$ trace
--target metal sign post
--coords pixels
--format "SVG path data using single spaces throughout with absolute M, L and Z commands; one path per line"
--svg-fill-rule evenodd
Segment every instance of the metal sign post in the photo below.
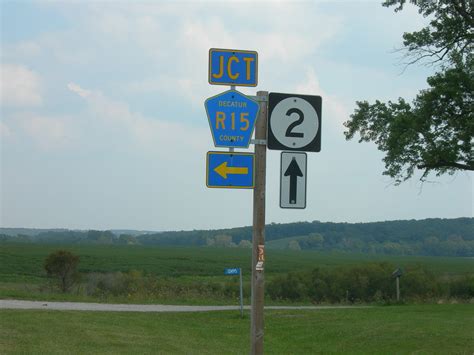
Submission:
M 257 94 L 257 99 L 260 105 L 260 108 L 255 130 L 255 142 L 264 144 L 255 144 L 255 183 L 253 199 L 253 217 L 252 270 L 251 305 L 251 354 L 263 354 L 264 322 L 264 269 L 265 221 L 265 200 L 266 178 L 266 154 L 267 114 L 268 92 L 260 90 Z
M 321 97 L 309 95 L 257 92 L 257 96 L 248 96 L 236 91 L 235 86 L 258 86 L 258 55 L 256 51 L 210 48 L 209 53 L 209 65 L 208 80 L 211 85 L 231 85 L 229 90 L 206 100 L 205 106 L 215 147 L 229 148 L 229 152 L 208 152 L 206 167 L 206 185 L 211 188 L 253 188 L 253 225 L 252 248 L 251 303 L 251 354 L 263 354 L 264 324 L 265 217 L 266 163 L 266 149 L 291 151 L 282 153 L 281 160 L 280 187 L 280 208 L 306 208 L 307 154 L 298 152 L 319 152 L 321 148 Z M 254 154 L 234 152 L 234 148 L 248 148 L 251 143 L 255 145 Z M 241 311 L 243 315 L 242 273 L 240 268 L 241 296 Z M 255 139 L 251 139 L 255 123 Z
M 397 268 L 392 274 L 392 277 L 396 279 L 396 294 L 397 302 L 401 301 L 400 300 L 400 278 L 403 274 L 403 270 L 401 268 Z
M 243 318 L 243 286 L 242 273 L 242 269 L 240 268 L 228 268 L 224 269 L 224 275 L 239 275 L 240 283 L 240 308 L 241 318 Z
M 242 272 L 242 268 L 239 268 L 240 287 L 240 304 L 241 318 L 243 318 L 243 281 Z

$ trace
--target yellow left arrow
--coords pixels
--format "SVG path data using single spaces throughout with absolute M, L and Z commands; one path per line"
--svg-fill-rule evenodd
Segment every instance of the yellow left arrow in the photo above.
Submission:
M 227 179 L 227 174 L 234 174 L 247 175 L 248 173 L 248 168 L 246 167 L 229 167 L 227 166 L 227 162 L 224 162 L 218 166 L 214 169 L 215 172 L 225 179 Z

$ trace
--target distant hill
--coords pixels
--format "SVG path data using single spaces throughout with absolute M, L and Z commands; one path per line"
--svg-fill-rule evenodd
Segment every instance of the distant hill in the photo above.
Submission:
M 87 232 L 87 230 L 71 230 L 62 228 L 46 229 L 48 228 L 43 229 L 33 228 L 4 228 L 0 227 L 0 235 L 5 235 L 12 236 L 23 235 L 27 236 L 32 237 L 38 236 L 39 234 L 51 232 L 68 232 L 72 231 L 77 232 Z M 125 229 L 112 229 L 111 232 L 117 236 L 124 234 L 135 236 L 153 233 L 158 233 L 158 231 L 135 230 Z
M 136 236 L 148 234 L 159 233 L 158 231 L 153 231 L 139 230 L 119 229 L 112 229 L 111 232 L 118 236 L 125 234 L 125 235 L 129 235 Z
M 446 219 L 432 218 L 421 220 L 406 220 L 365 223 L 337 223 L 317 221 L 267 225 L 265 230 L 267 248 L 288 249 L 337 250 L 341 251 L 379 254 L 412 255 L 474 256 L 474 218 L 466 218 Z M 252 227 L 240 227 L 228 229 L 156 232 L 148 232 L 128 230 L 92 231 L 45 230 L 33 235 L 19 233 L 15 236 L 3 232 L 4 228 L 0 229 L 0 242 L 22 242 L 80 244 L 86 243 L 99 244 L 137 244 L 155 246 L 174 246 L 249 247 L 252 236 Z
M 23 235 L 32 237 L 44 232 L 51 232 L 49 231 L 58 232 L 65 232 L 69 230 L 67 229 L 60 228 L 54 229 L 46 229 L 24 228 L 4 228 L 0 227 L 0 234 L 12 236 Z

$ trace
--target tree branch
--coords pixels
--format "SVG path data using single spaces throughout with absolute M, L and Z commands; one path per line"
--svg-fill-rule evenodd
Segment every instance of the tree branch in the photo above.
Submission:
M 454 168 L 462 170 L 466 170 L 473 171 L 474 169 L 474 162 L 469 162 L 468 164 L 464 164 L 455 162 L 451 162 L 437 161 L 439 162 L 429 163 L 423 163 L 416 166 L 420 169 L 426 169 L 430 170 L 440 168 L 446 167 L 449 168 Z
M 474 22 L 473 17 L 466 9 L 466 4 L 464 0 L 461 0 L 459 4 L 456 0 L 454 1 L 453 2 L 453 6 L 457 13 L 462 17 L 472 26 L 474 26 Z

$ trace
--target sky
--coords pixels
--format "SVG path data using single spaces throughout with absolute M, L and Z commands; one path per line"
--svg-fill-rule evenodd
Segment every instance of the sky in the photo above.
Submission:
M 473 217 L 473 174 L 464 172 L 438 177 L 431 175 L 428 182 L 419 182 L 420 173 L 397 187 L 391 178 L 384 175 L 383 155 L 374 144 L 345 140 L 343 123 L 349 119 L 357 100 L 396 100 L 401 97 L 412 100 L 419 90 L 427 87 L 426 78 L 437 69 L 423 65 L 403 66 L 402 33 L 421 29 L 428 22 L 411 5 L 397 13 L 375 1 L 239 1 L 1 1 L 0 227 L 94 229 L 183 230 L 237 227 L 252 225 L 253 191 L 241 189 L 211 189 L 206 187 L 206 152 L 226 150 L 214 147 L 204 104 L 205 100 L 230 88 L 208 83 L 208 55 L 210 47 L 258 51 L 258 87 L 237 87 L 246 96 L 261 91 L 322 96 L 321 152 L 307 154 L 307 208 L 294 210 L 279 208 L 280 150 L 267 150 L 266 201 L 266 224 L 302 221 L 363 222 L 408 219 Z M 252 146 L 238 151 L 253 152 Z

